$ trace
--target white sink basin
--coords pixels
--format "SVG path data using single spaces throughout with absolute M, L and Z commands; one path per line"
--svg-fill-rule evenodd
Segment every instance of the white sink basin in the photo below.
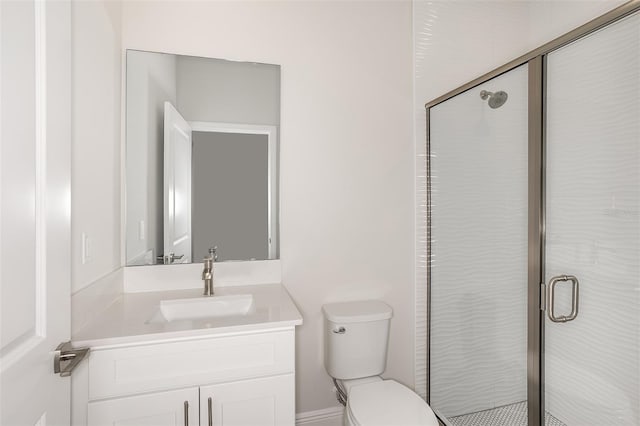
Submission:
M 209 318 L 246 315 L 253 311 L 253 296 L 249 294 L 241 295 L 217 296 L 192 298 L 188 299 L 161 300 L 160 304 L 160 312 L 164 319 L 169 322 L 183 320 L 189 320 Z

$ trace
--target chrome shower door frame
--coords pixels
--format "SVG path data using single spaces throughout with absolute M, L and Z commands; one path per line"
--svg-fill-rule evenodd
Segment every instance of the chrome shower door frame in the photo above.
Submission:
M 544 342 L 545 300 L 544 270 L 545 248 L 545 187 L 546 165 L 545 155 L 546 101 L 546 57 L 549 53 L 605 27 L 640 10 L 640 0 L 632 0 L 607 13 L 498 68 L 425 104 L 426 113 L 427 233 L 427 325 L 426 348 L 427 377 L 426 402 L 431 403 L 430 381 L 431 361 L 430 351 L 432 264 L 432 243 L 431 239 L 432 215 L 432 194 L 430 116 L 430 109 L 437 105 L 522 65 L 528 64 L 528 224 L 527 307 L 527 392 L 528 426 L 544 426 L 545 417 L 544 370 Z

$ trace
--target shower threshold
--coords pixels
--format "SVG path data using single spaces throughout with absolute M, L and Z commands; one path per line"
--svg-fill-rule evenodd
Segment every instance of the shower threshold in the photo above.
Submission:
M 451 425 L 456 426 L 527 426 L 527 405 L 526 401 L 520 402 L 495 408 L 448 418 Z M 545 413 L 545 426 L 566 426 L 565 424 L 553 416 L 548 412 Z

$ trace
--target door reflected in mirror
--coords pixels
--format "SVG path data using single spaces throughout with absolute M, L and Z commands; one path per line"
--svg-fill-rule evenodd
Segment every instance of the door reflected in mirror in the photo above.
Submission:
M 126 266 L 199 262 L 215 248 L 217 261 L 278 259 L 278 237 L 278 136 L 280 112 L 280 66 L 274 65 L 128 50 L 126 77 Z

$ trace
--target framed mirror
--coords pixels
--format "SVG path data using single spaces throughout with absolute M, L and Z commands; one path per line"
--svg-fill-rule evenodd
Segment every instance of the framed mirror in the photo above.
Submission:
M 126 52 L 126 266 L 201 262 L 205 256 L 215 255 L 218 261 L 279 259 L 278 163 L 280 108 L 280 66 L 274 65 L 131 50 Z

